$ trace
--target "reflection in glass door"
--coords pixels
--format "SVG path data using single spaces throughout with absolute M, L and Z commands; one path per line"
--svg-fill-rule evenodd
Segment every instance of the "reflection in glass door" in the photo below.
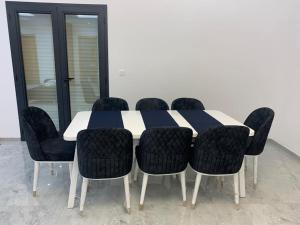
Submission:
M 98 61 L 99 57 L 98 50 L 98 15 L 65 15 L 66 34 L 68 65 L 70 99 L 71 117 L 73 118 L 77 112 L 90 110 L 92 105 L 99 96 L 100 92 L 99 87 L 99 66 Z
M 56 76 L 54 58 L 54 52 L 51 15 L 47 14 L 19 13 L 19 19 L 21 39 L 22 51 L 27 97 L 28 105 L 31 106 L 35 106 L 41 108 L 46 111 L 54 122 L 55 126 L 59 129 L 58 107 L 57 101 L 56 82 Z

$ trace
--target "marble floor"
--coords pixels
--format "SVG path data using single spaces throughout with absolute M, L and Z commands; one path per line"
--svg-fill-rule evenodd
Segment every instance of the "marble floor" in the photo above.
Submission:
M 38 185 L 38 197 L 32 197 L 32 185 L 33 163 L 28 154 L 27 147 L 24 142 L 16 141 L 0 141 L 0 225 L 7 225 L 56 225 L 61 224 L 66 225 L 85 224 L 92 225 L 96 224 L 115 225 L 162 225 L 173 224 L 182 225 L 215 224 L 224 225 L 255 225 L 300 224 L 300 159 L 270 140 L 267 144 L 265 151 L 259 159 L 259 169 L 258 184 L 255 190 L 252 184 L 253 177 L 252 168 L 252 160 L 248 159 L 246 175 L 246 185 L 247 197 L 240 200 L 240 206 L 235 206 L 233 199 L 233 181 L 232 177 L 227 177 L 222 188 L 219 180 L 213 177 L 203 179 L 198 196 L 196 208 L 192 209 L 190 205 L 195 175 L 192 171 L 188 171 L 187 193 L 188 203 L 186 207 L 182 206 L 180 184 L 178 180 L 174 180 L 169 177 L 162 178 L 150 177 L 146 193 L 144 211 L 138 211 L 138 204 L 141 186 L 141 177 L 139 177 L 138 182 L 131 185 L 131 196 L 132 210 L 130 215 L 126 214 L 123 207 L 124 191 L 122 180 L 106 181 L 95 181 L 91 183 L 87 195 L 84 214 L 79 213 L 79 199 L 76 198 L 76 208 L 67 210 L 67 202 L 69 183 L 69 177 L 67 165 L 55 165 L 55 174 L 51 176 L 48 164 L 42 165 Z M 79 196 L 80 188 L 78 184 L 77 195 Z

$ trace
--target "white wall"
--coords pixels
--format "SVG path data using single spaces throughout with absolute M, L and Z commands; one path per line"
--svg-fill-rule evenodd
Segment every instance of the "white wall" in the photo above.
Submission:
M 108 5 L 109 51 L 110 77 L 110 90 L 111 96 L 121 96 L 128 100 L 132 108 L 139 97 L 156 96 L 166 99 L 169 103 L 175 98 L 182 96 L 192 96 L 202 100 L 208 109 L 219 109 L 242 121 L 251 110 L 261 106 L 269 106 L 275 110 L 276 116 L 271 133 L 273 139 L 300 155 L 300 143 L 298 139 L 300 120 L 300 101 L 296 98 L 300 96 L 300 0 L 187 0 L 183 1 L 173 0 L 147 1 L 143 0 L 77 1 L 55 1 L 54 2 L 83 3 L 104 3 Z M 6 16 L 1 16 L 0 21 L 1 34 L 0 38 L 1 60 L 0 107 L 5 107 L 6 111 L 1 109 L 0 126 L 0 137 L 14 137 L 19 136 L 14 88 L 6 21 Z M 118 74 L 119 69 L 125 69 L 127 75 L 121 78 Z M 4 2 L 0 6 L 1 15 L 5 15 Z
M 15 91 L 13 74 L 11 58 L 8 31 L 7 25 L 5 4 L 4 0 L 0 0 L 0 35 L 0 82 L 0 138 L 5 137 L 9 137 L 7 138 L 14 137 L 19 137 L 20 133 L 19 130 L 19 126 L 17 108 Z

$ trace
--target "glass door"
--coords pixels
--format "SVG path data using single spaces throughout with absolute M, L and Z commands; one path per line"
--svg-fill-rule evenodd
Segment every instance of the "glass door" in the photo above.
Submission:
M 11 48 L 13 63 L 19 115 L 28 106 L 35 106 L 43 109 L 48 113 L 58 129 L 62 132 L 66 129 L 72 118 L 80 111 L 90 110 L 94 101 L 100 97 L 108 97 L 108 72 L 107 49 L 107 32 L 106 9 L 106 5 L 93 5 L 42 3 L 12 2 L 6 2 Z
M 20 28 L 21 43 L 23 63 L 28 106 L 33 106 L 41 108 L 47 112 L 53 121 L 58 130 L 59 128 L 59 123 L 58 104 L 57 97 L 56 76 L 54 56 L 54 50 L 51 14 L 23 13 L 18 13 Z
M 66 63 L 62 65 L 62 70 L 65 92 L 65 111 L 68 112 L 66 116 L 66 124 L 80 111 L 89 111 L 97 98 L 108 96 L 108 84 L 107 37 L 106 14 L 106 7 L 85 6 L 84 8 L 80 8 L 68 5 L 64 5 L 66 6 L 59 8 L 58 13 L 59 23 L 64 24 L 60 28 L 61 40 L 62 40 L 61 44 L 63 45 L 61 58 Z
M 69 85 L 70 99 L 71 117 L 73 118 L 77 112 L 82 111 L 90 110 L 91 106 L 100 95 L 99 74 L 99 65 L 98 60 L 99 56 L 98 51 L 98 15 L 65 15 L 66 27 L 67 54 Z

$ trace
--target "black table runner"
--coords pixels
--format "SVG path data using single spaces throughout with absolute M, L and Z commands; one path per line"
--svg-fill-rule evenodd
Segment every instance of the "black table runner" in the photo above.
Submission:
M 218 127 L 219 126 L 223 126 L 222 124 L 203 110 L 177 110 L 190 124 L 196 131 L 200 134 L 204 132 L 210 128 Z M 100 111 L 96 112 L 92 112 L 89 121 L 88 125 L 88 129 L 107 128 L 124 128 L 121 111 Z M 151 110 L 147 111 L 140 111 L 145 125 L 146 129 L 152 128 L 167 127 L 179 127 L 177 123 L 167 111 L 163 110 Z
M 204 132 L 210 128 L 214 128 L 219 126 L 223 126 L 223 124 L 218 121 L 203 110 L 178 110 L 178 111 L 190 124 L 197 132 L 199 134 L 203 133 Z
M 96 112 L 92 112 L 90 117 L 88 125 L 88 129 L 107 128 L 124 128 L 122 118 L 121 112 L 119 111 L 94 111 Z
M 143 118 L 143 119 L 146 129 L 152 128 L 167 127 L 178 127 L 178 125 L 168 112 L 164 110 L 152 110 L 146 111 L 146 110 L 144 111 L 140 111 Z

